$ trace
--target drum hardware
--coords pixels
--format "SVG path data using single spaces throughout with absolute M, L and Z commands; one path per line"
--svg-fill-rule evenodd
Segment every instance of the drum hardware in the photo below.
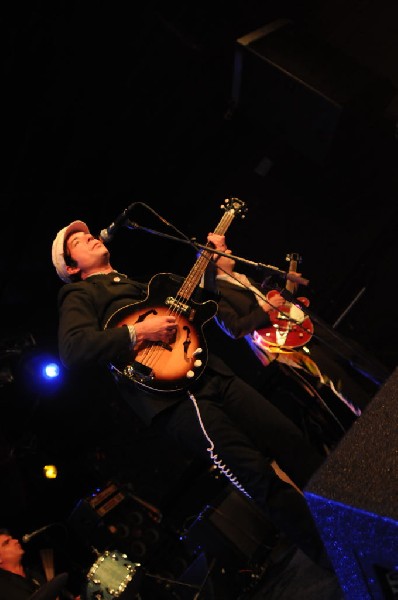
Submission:
M 143 577 L 151 579 L 158 583 L 182 587 L 194 590 L 195 594 L 192 600 L 199 600 L 202 591 L 214 566 L 215 560 L 213 558 L 207 569 L 206 577 L 198 584 L 191 583 L 162 576 L 158 574 L 145 571 L 140 563 L 135 563 L 129 560 L 127 555 L 116 550 L 107 550 L 101 555 L 96 548 L 92 546 L 91 549 L 97 556 L 96 560 L 90 568 L 86 577 L 87 581 L 84 596 L 85 600 L 111 600 L 119 598 L 125 600 L 132 600 L 140 597 L 139 590 Z
M 195 593 L 192 600 L 199 600 L 201 594 L 204 589 L 210 575 L 214 567 L 216 560 L 214 557 L 209 564 L 206 569 L 206 573 L 202 581 L 198 584 L 194 583 L 190 583 L 187 581 L 183 581 L 182 579 L 176 580 L 160 576 L 159 575 L 146 572 L 145 575 L 146 577 L 154 579 L 158 582 L 168 584 L 168 585 L 184 587 L 195 591 Z M 200 555 L 199 559 L 200 558 L 205 555 Z
M 147 501 L 139 497 L 128 491 L 127 496 L 146 509 L 148 515 L 154 522 L 159 523 L 162 521 L 163 516 L 160 510 L 156 507 Z
M 112 600 L 123 596 L 126 600 L 135 596 L 141 577 L 141 564 L 131 562 L 126 555 L 121 553 L 116 550 L 112 551 L 107 550 L 97 558 L 87 573 L 87 580 L 85 597 L 89 600 Z M 98 554 L 97 550 L 93 548 L 94 552 Z M 130 597 L 130 593 L 135 595 Z
M 156 580 L 157 581 L 174 585 L 177 585 L 197 590 L 201 589 L 202 585 L 191 584 L 189 583 L 176 580 L 164 577 L 157 574 L 156 574 L 145 572 L 145 576 Z

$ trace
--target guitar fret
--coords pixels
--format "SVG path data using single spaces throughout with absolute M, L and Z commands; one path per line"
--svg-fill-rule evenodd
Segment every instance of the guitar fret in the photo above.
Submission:
M 203 250 L 200 256 L 193 267 L 179 290 L 178 295 L 186 299 L 189 299 L 199 283 L 202 276 L 211 259 L 212 253 L 211 249 L 209 250 Z M 236 213 L 233 209 L 224 214 L 214 232 L 220 235 L 224 235 L 232 222 Z

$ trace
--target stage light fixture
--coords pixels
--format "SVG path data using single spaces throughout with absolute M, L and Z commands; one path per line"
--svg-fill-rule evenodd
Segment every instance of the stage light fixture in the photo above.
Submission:
M 34 350 L 26 353 L 21 357 L 17 376 L 20 384 L 26 388 L 31 392 L 35 392 L 41 395 L 47 396 L 57 392 L 63 384 L 63 370 L 60 361 L 51 353 L 35 348 Z
M 42 369 L 42 374 L 45 380 L 52 380 L 58 378 L 60 375 L 61 371 L 59 363 L 51 361 L 49 362 L 45 361 L 45 362 Z
M 46 479 L 56 479 L 58 474 L 58 472 L 57 467 L 53 464 L 48 464 L 43 466 L 43 474 Z

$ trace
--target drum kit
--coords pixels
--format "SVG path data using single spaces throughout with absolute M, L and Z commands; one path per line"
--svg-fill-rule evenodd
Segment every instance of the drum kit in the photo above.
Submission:
M 82 600 L 112 600 L 116 599 L 125 600 L 139 600 L 141 597 L 139 592 L 144 574 L 142 566 L 140 563 L 133 562 L 128 559 L 127 555 L 116 550 L 107 550 L 99 555 L 89 570 L 86 577 L 86 583 L 82 595 Z M 155 580 L 159 584 L 167 584 L 168 587 L 173 586 L 180 586 L 190 590 L 196 595 L 193 597 L 198 598 L 205 584 L 211 568 L 210 568 L 204 580 L 199 584 L 194 584 L 180 580 L 169 579 L 156 574 L 145 572 L 145 577 Z
M 118 598 L 125 600 L 129 600 L 137 597 L 137 593 L 142 575 L 140 563 L 135 563 L 129 560 L 127 555 L 115 550 L 113 551 L 107 550 L 99 556 L 88 571 L 85 593 L 86 600 L 112 600 Z

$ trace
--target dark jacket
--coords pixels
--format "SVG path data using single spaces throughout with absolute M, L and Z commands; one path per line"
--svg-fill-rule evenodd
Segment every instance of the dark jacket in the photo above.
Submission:
M 255 294 L 250 290 L 234 284 L 222 279 L 217 279 L 217 287 L 220 293 L 220 298 L 218 302 L 218 309 L 216 319 L 221 327 L 231 338 L 236 339 L 241 338 L 257 329 L 270 326 L 271 322 L 268 313 L 265 312 L 258 303 Z
M 0 568 L 0 600 L 29 600 L 33 594 L 39 590 L 41 585 L 45 582 L 45 578 L 38 574 L 29 572 L 26 569 L 26 577 L 22 576 Z
M 113 375 L 124 398 L 143 422 L 148 425 L 154 416 L 169 406 L 186 398 L 186 389 L 169 392 L 161 392 L 145 389 L 121 375 L 122 367 L 132 352 L 128 327 L 120 326 L 124 320 L 129 319 L 137 309 L 136 303 L 141 303 L 147 307 L 164 307 L 166 299 L 178 290 L 182 279 L 171 274 L 159 274 L 152 279 L 149 285 L 134 281 L 124 275 L 114 272 L 110 274 L 92 276 L 81 282 L 65 284 L 60 290 L 58 297 L 59 319 L 58 338 L 60 359 L 67 368 L 80 369 L 95 364 L 107 367 Z M 203 316 L 198 322 L 197 328 L 203 329 L 206 323 L 215 313 L 217 306 L 213 299 L 196 303 L 195 315 L 202 312 Z M 209 354 L 207 357 L 206 368 L 228 376 L 233 376 L 232 371 L 218 358 Z M 192 383 L 192 389 L 200 385 L 200 377 Z M 203 334 L 203 345 L 207 348 L 205 338 Z

